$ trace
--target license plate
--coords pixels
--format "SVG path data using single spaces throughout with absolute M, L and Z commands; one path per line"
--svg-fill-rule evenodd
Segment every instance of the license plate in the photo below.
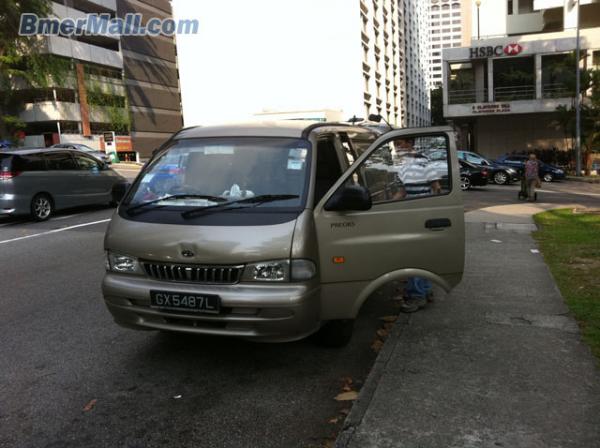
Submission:
M 164 310 L 183 311 L 201 313 L 207 313 L 218 314 L 220 310 L 220 297 L 215 295 L 181 293 L 162 291 L 150 291 L 150 299 L 151 307 Z

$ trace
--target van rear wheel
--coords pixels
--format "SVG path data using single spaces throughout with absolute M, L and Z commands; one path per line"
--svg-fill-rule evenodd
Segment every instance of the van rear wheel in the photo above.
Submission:
M 354 319 L 349 319 L 345 320 L 332 320 L 325 323 L 316 334 L 316 340 L 318 344 L 327 347 L 342 347 L 348 344 L 352 338 L 354 323 Z
M 54 211 L 54 206 L 51 198 L 49 195 L 41 193 L 42 194 L 38 194 L 32 199 L 30 209 L 32 218 L 36 221 L 45 221 L 51 216 Z

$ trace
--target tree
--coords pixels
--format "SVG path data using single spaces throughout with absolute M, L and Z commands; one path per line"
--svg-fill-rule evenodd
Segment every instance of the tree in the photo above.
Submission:
M 591 69 L 581 70 L 581 86 L 580 93 L 584 98 L 581 104 L 581 138 L 585 171 L 589 174 L 592 152 L 600 151 L 600 71 Z M 563 105 L 557 106 L 558 117 L 554 123 L 563 130 L 566 139 L 574 140 L 576 133 L 576 113 L 574 99 L 570 106 Z M 552 68 L 560 72 L 562 82 L 567 91 L 576 92 L 576 81 L 575 58 L 571 56 L 564 59 L 563 66 L 557 64 Z
M 443 91 L 441 86 L 437 88 L 432 90 L 431 93 L 431 115 L 432 125 L 437 126 L 446 125 L 447 122 L 443 114 Z
M 17 130 L 24 128 L 25 124 L 19 119 L 18 112 L 22 102 L 19 96 L 19 91 L 15 88 L 34 88 L 47 87 L 53 80 L 62 78 L 70 68 L 70 61 L 61 58 L 43 53 L 45 43 L 44 39 L 37 36 L 27 37 L 19 36 L 19 28 L 21 13 L 33 13 L 41 17 L 48 16 L 51 10 L 51 2 L 47 0 L 0 0 L 0 139 L 11 139 Z

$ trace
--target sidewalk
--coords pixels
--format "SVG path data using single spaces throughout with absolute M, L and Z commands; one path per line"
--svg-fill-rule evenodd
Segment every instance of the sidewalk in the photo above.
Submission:
M 540 448 L 563 447 L 600 448 L 600 370 L 588 348 L 580 339 L 577 324 L 571 317 L 541 255 L 530 250 L 537 248 L 530 234 L 532 222 L 529 214 L 521 210 L 509 224 L 498 224 L 488 218 L 509 215 L 509 209 L 489 210 L 467 213 L 467 266 L 462 284 L 449 295 L 438 294 L 436 302 L 423 311 L 400 319 L 388 339 L 335 445 L 350 448 L 422 447 L 426 448 L 473 447 Z

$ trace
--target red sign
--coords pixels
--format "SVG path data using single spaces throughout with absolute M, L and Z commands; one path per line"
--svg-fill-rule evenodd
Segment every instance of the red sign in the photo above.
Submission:
M 503 47 L 502 45 L 492 46 L 476 47 L 470 48 L 470 58 L 473 59 L 479 58 L 500 57 L 504 55 L 509 56 L 515 56 L 519 54 L 523 51 L 523 47 L 517 43 L 512 43 Z
M 519 44 L 517 43 L 515 44 L 509 44 L 505 47 L 504 48 L 504 53 L 509 56 L 514 56 L 519 54 L 523 51 L 523 47 Z

